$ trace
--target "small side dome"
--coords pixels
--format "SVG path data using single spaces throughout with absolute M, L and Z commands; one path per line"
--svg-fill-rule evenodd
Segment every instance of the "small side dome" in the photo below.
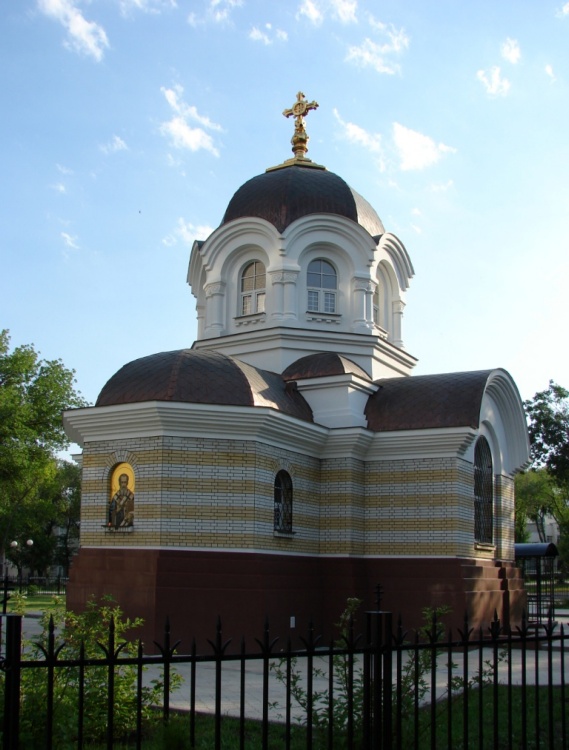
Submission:
M 341 355 L 330 352 L 326 352 L 306 356 L 299 359 L 294 362 L 285 369 L 283 373 L 283 378 L 288 381 L 330 376 L 345 374 L 352 374 L 370 381 L 369 375 L 358 365 L 351 360 Z
M 385 230 L 379 217 L 371 205 L 339 176 L 325 169 L 291 166 L 285 168 L 272 170 L 252 178 L 241 186 L 230 200 L 221 224 L 245 217 L 257 217 L 267 220 L 281 233 L 296 220 L 306 215 L 323 213 L 343 216 L 359 224 L 374 237 L 384 234 Z
M 265 406 L 306 421 L 312 421 L 312 411 L 300 393 L 289 387 L 282 376 L 247 365 L 229 356 L 215 351 L 184 349 L 175 351 L 159 353 L 138 359 L 123 366 L 104 386 L 96 402 L 96 407 L 153 401 L 258 407 Z

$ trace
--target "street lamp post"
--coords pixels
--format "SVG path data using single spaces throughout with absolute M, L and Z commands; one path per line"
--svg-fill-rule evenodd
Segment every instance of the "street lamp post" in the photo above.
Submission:
M 10 547 L 11 547 L 14 553 L 18 553 L 15 559 L 19 559 L 19 566 L 17 563 L 18 572 L 18 576 L 19 590 L 21 594 L 22 588 L 22 561 L 21 559 L 22 549 L 16 539 L 10 543 Z M 32 547 L 34 543 L 32 539 L 27 539 L 25 544 L 28 548 Z

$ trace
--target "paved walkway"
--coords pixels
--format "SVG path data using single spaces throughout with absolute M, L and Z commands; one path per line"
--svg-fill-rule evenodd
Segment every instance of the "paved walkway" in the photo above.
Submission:
M 222 686 L 221 707 L 222 714 L 230 716 L 240 716 L 241 669 L 239 660 L 223 663 L 221 682 Z M 262 718 L 263 672 L 263 660 L 248 660 L 245 673 L 245 717 Z M 196 711 L 213 714 L 215 708 L 215 663 L 199 663 L 196 668 Z M 285 687 L 272 670 L 269 674 L 269 720 L 274 721 L 284 720 L 286 701 Z M 541 649 L 527 653 L 526 684 L 534 684 L 536 679 L 543 685 L 547 682 L 549 665 L 547 650 Z M 183 679 L 182 685 L 171 694 L 171 707 L 182 710 L 190 708 L 191 693 L 190 664 L 177 664 L 174 669 Z M 569 646 L 563 651 L 558 647 L 553 649 L 552 657 L 553 683 L 559 685 L 561 673 L 561 660 L 564 659 L 565 675 L 569 674 Z M 447 654 L 441 654 L 438 659 L 436 681 L 436 698 L 446 695 L 447 675 Z M 327 669 L 329 660 L 316 658 L 313 663 L 322 671 L 322 676 L 315 676 L 313 688 L 316 692 L 328 689 Z M 522 668 L 521 651 L 515 650 L 511 667 L 513 684 L 522 684 Z M 36 618 L 26 617 L 24 621 L 24 631 L 26 638 L 32 638 L 39 633 L 39 624 Z M 478 650 L 469 654 L 468 668 L 469 676 L 473 677 L 479 669 Z M 452 655 L 454 664 L 453 674 L 463 677 L 463 653 L 457 653 Z M 144 674 L 145 685 L 161 675 L 161 667 L 149 667 Z M 506 682 L 508 674 L 508 665 L 505 660 L 499 663 L 498 673 L 500 682 Z M 301 684 L 306 685 L 306 659 L 298 659 L 298 668 L 301 674 Z M 569 633 L 569 611 L 559 614 L 558 621 Z M 492 661 L 493 649 L 483 649 L 483 662 Z M 305 713 L 293 704 L 292 717 L 302 718 Z M 425 701 L 430 701 L 430 691 L 425 695 Z

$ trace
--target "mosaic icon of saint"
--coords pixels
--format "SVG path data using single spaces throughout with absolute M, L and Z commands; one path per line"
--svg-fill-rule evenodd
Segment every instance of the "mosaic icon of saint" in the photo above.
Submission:
M 134 518 L 134 493 L 128 488 L 129 478 L 126 473 L 122 473 L 119 477 L 119 488 L 113 496 L 109 505 L 108 522 L 108 526 L 117 529 L 119 528 L 133 526 Z

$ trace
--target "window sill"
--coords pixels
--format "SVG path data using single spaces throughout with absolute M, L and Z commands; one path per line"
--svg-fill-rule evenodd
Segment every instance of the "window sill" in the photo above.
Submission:
M 313 311 L 306 311 L 306 319 L 309 321 L 321 322 L 330 323 L 340 323 L 342 317 L 340 313 L 321 313 Z
M 234 320 L 236 326 L 242 326 L 253 325 L 266 322 L 266 315 L 265 311 L 260 313 L 254 313 L 235 317 Z
M 475 542 L 475 546 L 474 544 L 475 549 L 482 551 L 491 552 L 495 552 L 496 548 L 496 545 L 491 543 Z
M 292 532 L 287 532 L 274 530 L 272 535 L 276 538 L 286 538 L 290 539 L 294 538 L 294 536 L 296 532 L 290 531 Z
M 103 527 L 107 533 L 134 533 L 134 526 L 118 527 L 119 528 L 112 527 L 114 526 L 103 525 Z

